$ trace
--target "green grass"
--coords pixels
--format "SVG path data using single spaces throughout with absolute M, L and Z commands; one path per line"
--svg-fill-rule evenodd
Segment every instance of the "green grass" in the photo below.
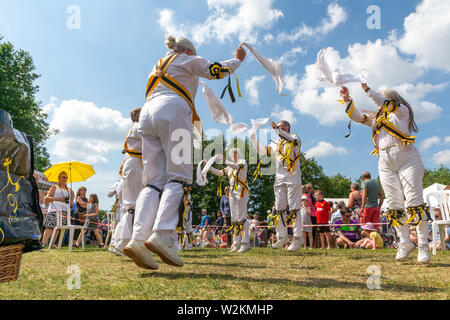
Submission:
M 243 254 L 233 254 L 224 249 L 198 249 L 180 253 L 186 264 L 183 268 L 171 267 L 161 262 L 158 271 L 149 271 L 139 268 L 128 257 L 118 257 L 105 250 L 90 247 L 84 252 L 76 248 L 71 254 L 65 250 L 58 251 L 26 253 L 23 257 L 18 281 L 0 284 L 0 299 L 96 299 L 223 299 L 275 299 L 279 300 L 312 299 L 450 299 L 450 253 L 439 252 L 426 267 L 417 263 L 415 253 L 408 261 L 400 263 L 395 261 L 395 250 L 387 249 L 374 251 L 368 250 L 302 250 L 295 253 L 267 248 L 253 249 Z M 381 268 L 381 290 L 369 290 L 366 285 L 369 275 L 366 270 L 371 264 Z M 68 278 L 67 267 L 75 265 L 81 269 L 81 290 L 69 290 L 66 285 Z

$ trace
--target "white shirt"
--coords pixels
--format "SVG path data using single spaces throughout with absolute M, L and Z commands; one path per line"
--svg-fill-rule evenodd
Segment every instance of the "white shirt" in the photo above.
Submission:
M 276 173 L 275 177 L 276 181 L 275 183 L 301 184 L 301 180 L 300 159 L 298 159 L 292 171 L 290 172 L 287 165 L 286 161 L 282 160 L 283 155 L 279 152 L 278 147 L 282 140 L 281 138 L 275 143 L 272 142 L 269 146 L 276 159 Z M 276 130 L 279 136 L 285 139 L 290 142 L 297 141 L 297 144 L 292 147 L 290 155 L 290 159 L 294 159 L 294 157 L 300 154 L 301 142 L 300 138 L 294 133 L 288 133 L 282 130 Z M 288 146 L 286 143 L 281 150 L 285 154 Z
M 126 140 L 126 145 L 127 149 L 141 153 L 142 151 L 142 141 L 141 137 L 138 133 L 139 126 L 139 122 L 134 122 L 131 127 L 127 135 Z
M 170 65 L 167 70 L 166 73 L 180 83 L 191 95 L 194 101 L 199 84 L 199 77 L 205 78 L 211 80 L 216 79 L 211 75 L 209 67 L 212 63 L 208 59 L 198 56 L 190 56 L 182 52 Z M 160 93 L 169 94 L 173 93 L 173 94 L 178 95 L 176 92 L 168 88 L 164 84 L 159 83 L 150 96 L 154 96 Z M 240 66 L 241 62 L 238 58 L 235 58 L 221 62 L 222 67 L 228 67 L 235 71 Z M 156 64 L 150 73 L 149 78 L 156 72 Z M 167 52 L 166 56 L 174 52 L 171 51 Z
M 409 136 L 410 135 L 409 128 L 410 117 L 409 113 L 409 109 L 405 106 L 400 104 L 400 106 L 393 112 L 389 113 L 387 120 L 391 123 L 396 126 L 405 134 Z M 389 146 L 396 145 L 402 145 L 401 141 L 388 133 L 384 128 L 381 128 L 379 133 L 373 141 L 374 145 L 382 149 Z M 365 116 L 355 107 L 355 108 L 350 116 L 351 119 L 357 122 L 364 124 L 373 128 L 376 124 L 376 120 L 375 116 L 369 117 L 367 121 L 363 122 Z M 383 106 L 387 99 L 380 94 L 371 89 L 370 89 L 367 94 L 376 104 L 378 106 Z
M 212 167 L 209 170 L 214 174 L 218 176 L 223 176 L 224 172 L 228 177 L 230 184 L 230 193 L 236 193 L 240 194 L 243 187 L 239 182 L 237 185 L 237 190 L 234 189 L 235 179 L 234 177 L 239 170 L 238 179 L 246 183 L 247 179 L 248 166 L 246 160 L 241 158 L 236 163 L 232 162 L 226 161 L 227 166 L 223 170 L 219 170 Z

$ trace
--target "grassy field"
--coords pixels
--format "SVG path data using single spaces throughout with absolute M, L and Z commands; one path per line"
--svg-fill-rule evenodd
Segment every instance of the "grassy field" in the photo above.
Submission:
M 175 268 L 162 263 L 158 271 L 148 271 L 138 268 L 128 257 L 118 257 L 105 250 L 89 247 L 85 252 L 75 249 L 71 254 L 65 250 L 57 251 L 28 253 L 23 256 L 18 282 L 0 283 L 0 299 L 134 299 L 222 299 L 275 299 L 279 300 L 306 299 L 450 299 L 450 252 L 438 253 L 426 267 L 416 263 L 416 252 L 408 261 L 400 263 L 394 261 L 395 251 L 391 249 L 373 251 L 359 250 L 302 250 L 294 253 L 266 248 L 253 249 L 245 254 L 233 254 L 224 249 L 198 249 L 180 253 L 186 264 L 183 268 Z M 366 269 L 372 265 L 379 267 L 381 271 L 381 288 L 377 290 L 368 290 L 366 281 L 370 275 Z M 71 274 L 67 273 L 68 266 L 78 266 L 80 271 L 81 289 L 69 290 L 66 284 Z

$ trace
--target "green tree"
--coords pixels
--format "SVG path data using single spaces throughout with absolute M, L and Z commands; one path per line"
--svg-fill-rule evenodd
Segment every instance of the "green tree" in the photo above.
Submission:
M 440 168 L 436 169 L 429 169 L 425 170 L 424 181 L 423 187 L 425 188 L 435 183 L 438 183 L 446 185 L 450 185 L 450 169 L 441 165 Z
M 45 142 L 53 132 L 49 131 L 49 125 L 47 122 L 47 116 L 42 110 L 40 106 L 41 102 L 35 100 L 35 96 L 39 88 L 34 82 L 40 77 L 34 72 L 35 68 L 32 57 L 28 52 L 21 50 L 16 50 L 12 44 L 8 42 L 2 42 L 3 38 L 0 35 L 0 108 L 6 110 L 12 117 L 14 128 L 27 134 L 33 138 L 35 150 L 35 165 L 36 169 L 42 171 L 46 169 L 50 166 L 49 155 L 44 145 Z

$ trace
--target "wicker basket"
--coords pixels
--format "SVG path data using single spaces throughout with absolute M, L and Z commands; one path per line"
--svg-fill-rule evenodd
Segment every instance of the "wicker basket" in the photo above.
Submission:
M 20 268 L 20 264 L 23 252 L 24 244 L 18 244 L 16 245 L 4 246 L 0 246 L 0 282 L 16 281 L 19 275 Z

